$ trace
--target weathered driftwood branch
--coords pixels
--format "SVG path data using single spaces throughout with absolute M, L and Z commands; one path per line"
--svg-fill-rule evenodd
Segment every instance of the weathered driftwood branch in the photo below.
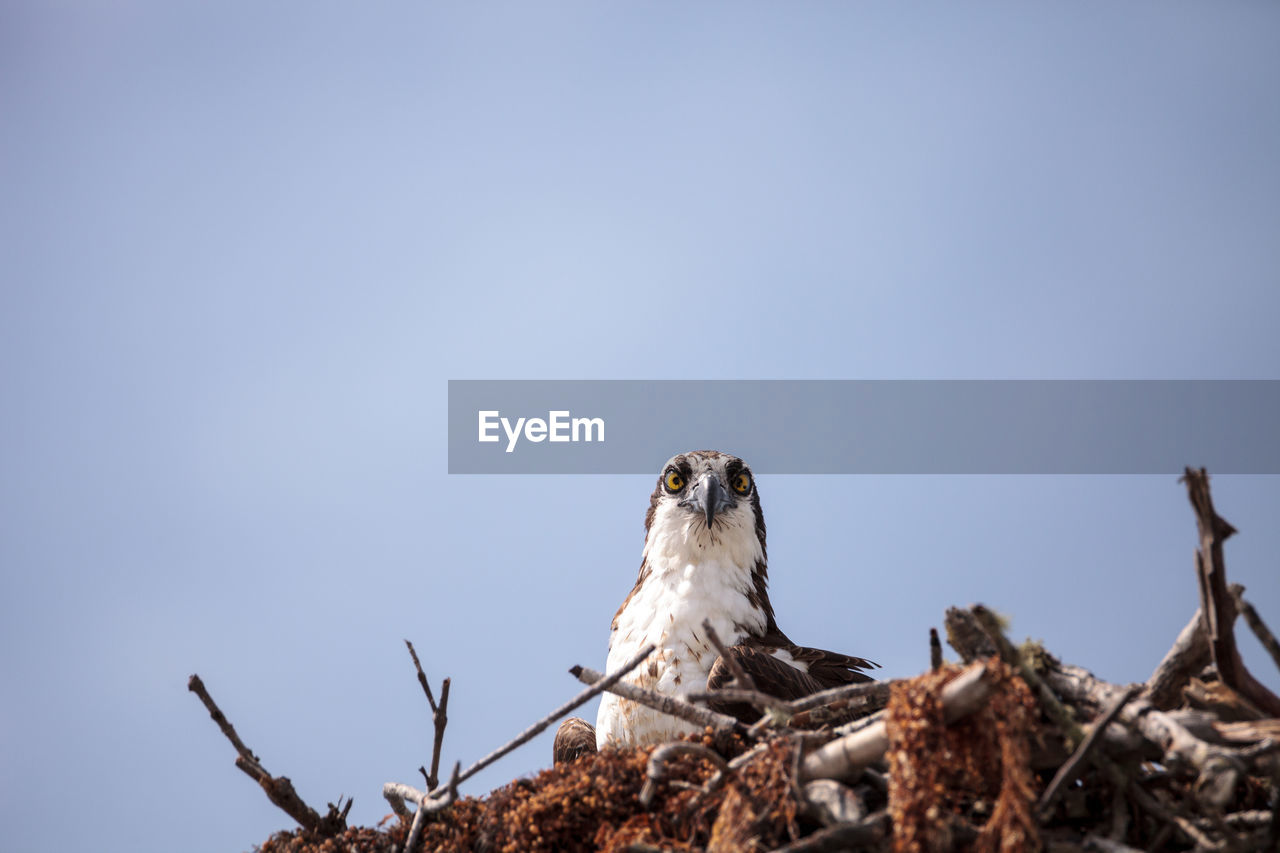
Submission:
M 708 793 L 714 791 L 722 782 L 730 772 L 730 768 L 723 757 L 713 750 L 701 744 L 684 741 L 671 741 L 655 749 L 651 754 L 646 767 L 646 778 L 639 794 L 639 801 L 648 810 L 657 791 L 657 783 L 665 778 L 666 763 L 677 756 L 688 754 L 707 760 L 717 768 L 716 772 L 708 781 L 704 789 Z
M 438 771 L 441 754 L 443 737 L 447 721 L 447 708 L 451 682 L 451 678 L 445 678 L 442 683 L 440 700 L 437 704 L 412 642 L 406 639 L 406 643 L 416 670 L 418 680 L 425 694 L 432 712 L 433 728 L 433 746 L 430 770 L 424 773 L 428 789 L 434 789 L 438 784 Z
M 819 778 L 853 778 L 869 765 L 881 760 L 888 748 L 888 737 L 885 721 L 881 719 L 867 727 L 823 745 L 804 758 L 801 765 L 801 781 Z M 972 665 L 942 688 L 941 699 L 945 722 L 949 724 L 977 710 L 987 701 L 991 692 L 991 684 L 987 677 L 986 662 L 980 662 Z
M 1201 611 L 1209 644 L 1221 680 L 1270 716 L 1280 717 L 1280 699 L 1253 676 L 1244 665 L 1235 643 L 1232 625 L 1235 613 L 1235 605 L 1227 584 L 1223 542 L 1237 531 L 1217 514 L 1213 505 L 1206 470 L 1187 468 L 1183 477 L 1196 518 L 1200 541 L 1196 554 L 1196 566 L 1200 589 Z
M 887 704 L 892 682 L 881 681 L 841 686 L 792 702 L 795 713 L 790 722 L 792 728 L 815 729 L 825 726 L 836 725 L 849 721 L 851 716 L 859 719 L 884 708 Z
M 421 793 L 407 786 L 397 786 L 395 794 L 402 797 L 400 806 L 403 810 L 403 798 L 413 799 L 418 804 L 405 843 L 403 853 L 415 853 L 424 824 L 426 815 L 441 811 L 454 803 L 458 797 L 460 762 L 456 762 L 449 781 L 439 792 L 432 794 Z M 391 800 L 384 785 L 384 796 Z M 392 802 L 393 811 L 400 812 Z
M 432 795 L 416 789 L 411 786 L 398 783 L 385 783 L 383 787 L 383 795 L 397 815 L 408 817 L 412 814 L 405 805 L 406 801 L 425 807 L 428 813 L 439 811 L 456 800 L 458 793 L 456 780 L 461 770 L 460 762 L 456 762 L 449 782 L 444 785 L 438 795 Z
M 419 797 L 423 794 L 411 786 L 400 783 L 384 783 L 383 790 L 383 795 L 396 815 L 405 820 L 412 820 L 413 814 L 405 804 L 406 800 L 417 802 L 414 798 Z
M 1244 617 L 1245 621 L 1268 653 L 1278 668 L 1280 668 L 1280 643 L 1250 603 L 1243 598 L 1244 588 L 1238 584 L 1232 584 L 1230 590 L 1237 612 Z
M 790 702 L 791 710 L 797 714 L 816 708 L 845 700 L 869 697 L 880 703 L 887 702 L 891 681 L 874 681 L 839 686 L 827 689 Z
M 1170 710 L 1181 702 L 1181 691 L 1191 678 L 1198 674 L 1213 660 L 1205 632 L 1201 611 L 1198 607 L 1191 619 L 1179 634 L 1174 644 L 1146 682 L 1146 696 L 1152 705 L 1162 710 Z
M 606 691 L 702 727 L 710 726 L 716 733 L 728 733 L 740 727 L 739 721 L 734 717 L 692 704 L 683 700 L 623 682 L 619 682 L 607 686 Z M 569 672 L 580 681 L 587 684 L 597 683 L 603 676 L 598 672 L 587 667 L 575 666 Z
M 1000 652 L 992 638 L 987 634 L 968 608 L 953 607 L 948 608 L 945 613 L 944 622 L 948 642 L 966 664 L 996 655 Z
M 1139 696 L 1124 706 L 1120 713 L 1120 720 L 1137 731 L 1162 752 L 1166 763 L 1181 762 L 1201 773 L 1201 782 L 1196 786 L 1212 804 L 1222 806 L 1233 792 L 1244 768 L 1241 759 L 1235 751 L 1208 743 L 1194 735 L 1173 716 L 1154 707 L 1146 698 Z M 1105 707 L 1118 700 L 1124 689 L 1100 680 L 1082 668 L 1064 664 L 1046 673 L 1046 680 L 1054 691 L 1073 704 L 1096 708 Z
M 749 704 L 759 709 L 776 712 L 785 718 L 791 717 L 791 703 L 787 700 L 778 698 L 753 688 L 726 687 L 714 690 L 693 692 L 686 697 L 689 702 L 728 702 Z
M 234 728 L 212 698 L 198 675 L 194 674 L 189 678 L 188 689 L 197 695 L 221 730 L 237 751 L 236 766 L 257 782 L 266 794 L 270 801 L 296 821 L 305 830 L 327 837 L 334 836 L 346 828 L 345 820 L 351 806 L 350 799 L 342 809 L 330 803 L 328 813 L 322 818 L 317 811 L 305 803 L 297 793 L 288 777 L 274 777 L 263 767 L 258 758 L 237 735 Z

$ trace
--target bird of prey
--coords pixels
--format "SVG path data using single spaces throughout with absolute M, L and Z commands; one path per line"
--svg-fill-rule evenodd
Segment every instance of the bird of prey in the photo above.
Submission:
M 613 619 L 606 670 L 613 672 L 650 642 L 657 650 L 624 681 L 668 695 L 679 696 L 727 685 L 733 676 L 702 628 L 708 619 L 720 639 L 763 693 L 790 700 L 833 686 L 873 680 L 862 671 L 878 665 L 860 658 L 796 645 L 779 628 L 768 596 L 765 526 L 755 479 L 744 461 L 727 453 L 703 450 L 676 455 L 663 466 L 645 518 L 646 537 L 638 578 Z M 607 692 L 601 702 L 594 734 L 596 748 L 620 748 L 664 741 L 698 730 L 696 726 Z M 590 726 L 576 717 L 562 725 L 554 747 L 558 761 L 587 751 Z M 747 705 L 720 708 L 748 720 L 759 715 Z

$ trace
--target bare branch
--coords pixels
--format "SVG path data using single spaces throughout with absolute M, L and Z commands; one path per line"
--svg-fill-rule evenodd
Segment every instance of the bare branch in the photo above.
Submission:
M 1119 719 L 1131 726 L 1165 755 L 1162 763 L 1183 762 L 1201 773 L 1201 782 L 1197 784 L 1199 796 L 1220 807 L 1234 790 L 1243 770 L 1243 762 L 1236 752 L 1206 742 L 1189 731 L 1174 714 L 1157 710 L 1145 697 L 1137 696 L 1121 709 Z M 1067 702 L 1088 707 L 1107 706 L 1121 692 L 1120 688 L 1100 680 L 1081 668 L 1067 665 L 1046 673 L 1047 681 Z
M 885 680 L 843 685 L 814 693 L 791 702 L 791 711 L 799 713 L 840 701 L 858 698 L 870 697 L 877 702 L 887 701 L 891 683 Z
M 1173 646 L 1161 661 L 1146 683 L 1147 698 L 1156 707 L 1166 711 L 1174 708 L 1180 701 L 1182 688 L 1213 659 L 1205 632 L 1201 609 L 1197 608 L 1191 619 L 1179 634 Z
M 726 687 L 714 690 L 688 693 L 686 697 L 689 702 L 729 702 L 750 704 L 760 709 L 775 711 L 789 717 L 792 712 L 791 703 L 753 688 Z
M 393 795 L 401 798 L 400 806 L 403 810 L 403 799 L 410 799 L 418 804 L 407 836 L 403 853 L 414 853 L 427 815 L 441 811 L 454 803 L 458 796 L 460 761 L 454 767 L 448 784 L 440 791 L 429 794 L 417 791 L 407 786 L 397 786 L 389 795 L 388 790 L 389 785 L 384 785 L 384 796 L 391 802 Z M 392 801 L 392 809 L 400 815 L 400 811 Z
M 1234 602 L 1228 589 L 1222 543 L 1237 531 L 1215 512 L 1209 487 L 1209 479 L 1205 469 L 1186 468 L 1183 478 L 1195 513 L 1201 543 L 1196 552 L 1196 566 L 1200 589 L 1201 611 L 1210 647 L 1221 680 L 1270 716 L 1280 717 L 1280 698 L 1255 679 L 1245 666 L 1236 647 L 1232 626 L 1235 610 Z
M 194 674 L 189 678 L 188 687 L 189 691 L 196 693 L 209 712 L 211 717 L 239 754 L 245 761 L 253 765 L 258 765 L 258 759 L 239 737 L 232 725 L 216 704 L 208 692 L 198 674 Z
M 624 682 L 619 682 L 608 686 L 607 691 L 663 713 L 703 727 L 709 726 L 718 733 L 726 733 L 740 727 L 739 721 L 734 717 L 697 706 L 678 698 L 662 694 Z M 590 668 L 575 666 L 569 672 L 580 681 L 587 684 L 595 684 L 604 676 Z
M 1255 635 L 1271 657 L 1276 666 L 1280 669 L 1280 643 L 1272 633 L 1253 607 L 1243 597 L 1244 588 L 1237 584 L 1231 584 L 1230 591 L 1237 610 L 1243 617 Z
M 401 818 L 407 820 L 412 819 L 412 813 L 405 805 L 405 800 L 418 801 L 423 794 L 410 786 L 399 783 L 385 783 L 383 787 L 383 795 L 396 815 Z
M 444 732 L 447 725 L 447 709 L 451 679 L 446 677 L 442 683 L 440 700 L 437 704 L 412 642 L 406 638 L 405 642 L 411 655 L 415 667 L 418 680 L 426 696 L 432 711 L 433 729 L 433 746 L 430 771 L 425 773 L 428 789 L 434 789 L 438 784 L 438 772 Z
M 464 781 L 541 733 L 554 722 L 574 709 L 615 685 L 648 657 L 655 649 L 654 644 L 649 644 L 616 671 L 597 680 L 588 688 L 563 705 L 557 708 L 541 720 L 529 727 L 515 738 L 474 763 L 463 773 L 458 781 Z
M 753 680 L 745 670 L 736 656 L 732 655 L 720 639 L 709 618 L 703 620 L 702 625 L 704 631 L 733 676 L 733 686 L 744 690 L 755 691 L 756 686 Z
M 1096 722 L 1086 738 L 1079 745 L 1068 761 L 1061 766 L 1042 796 L 1037 807 L 1042 814 L 1046 812 L 1062 788 L 1077 778 L 1084 763 L 1097 743 L 1101 741 L 1106 728 L 1119 714 L 1122 709 L 1142 688 L 1133 684 L 1113 700 L 1109 708 Z
M 439 707 L 433 710 L 433 743 L 431 763 L 428 779 L 429 787 L 433 788 L 437 785 L 439 764 L 441 758 L 443 738 L 448 719 L 447 710 L 451 684 L 451 678 L 445 678 L 442 683 Z
M 411 641 L 405 639 L 404 641 L 409 651 L 417 673 L 418 680 L 427 698 L 430 707 L 434 714 L 437 709 L 437 704 L 415 649 Z
M 188 689 L 199 697 L 223 733 L 237 751 L 236 766 L 256 781 L 266 794 L 269 800 L 296 821 L 306 830 L 316 832 L 325 837 L 331 837 L 346 828 L 345 819 L 350 802 L 341 810 L 332 804 L 323 818 L 302 800 L 287 777 L 273 777 L 262 765 L 259 760 L 238 736 L 230 722 L 216 704 L 198 675 L 194 674 L 189 678 Z

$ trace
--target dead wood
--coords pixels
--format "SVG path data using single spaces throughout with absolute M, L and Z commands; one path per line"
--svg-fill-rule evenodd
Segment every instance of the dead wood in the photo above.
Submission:
M 613 673 L 598 679 L 588 688 L 529 727 L 510 741 L 474 763 L 462 773 L 459 781 L 464 781 L 541 733 L 554 722 L 586 702 L 618 684 L 620 680 L 642 663 L 655 649 L 654 645 L 649 644 Z
M 1243 598 L 1244 588 L 1237 584 L 1232 584 L 1230 590 L 1236 609 L 1245 619 L 1250 628 L 1271 657 L 1276 666 L 1280 670 L 1280 643 L 1250 603 Z
M 300 798 L 288 777 L 275 777 L 266 771 L 257 757 L 238 736 L 233 726 L 214 701 L 197 673 L 189 678 L 188 689 L 199 697 L 220 729 L 237 751 L 236 766 L 256 781 L 260 785 L 270 801 L 296 821 L 305 830 L 325 838 L 334 836 L 346 829 L 345 820 L 353 801 L 348 800 L 345 806 L 340 808 L 330 802 L 327 814 L 323 818 Z
M 440 700 L 437 704 L 412 642 L 406 639 L 405 641 L 415 667 L 418 680 L 425 694 L 432 712 L 433 728 L 433 746 L 429 772 L 419 769 L 424 775 L 428 789 L 434 789 L 438 784 L 438 771 L 444 733 L 447 722 L 447 709 L 451 682 L 451 678 L 445 678 L 442 683 Z
M 703 619 L 702 627 L 708 638 L 716 649 L 718 654 L 732 674 L 732 679 L 728 686 L 748 691 L 756 691 L 755 682 L 742 666 L 737 656 L 733 655 L 721 640 L 711 623 L 710 619 Z
M 1270 716 L 1280 717 L 1280 698 L 1255 679 L 1245 666 L 1236 647 L 1232 625 L 1235 614 L 1235 604 L 1227 583 L 1223 542 L 1237 531 L 1216 513 L 1209 488 L 1209 478 L 1204 468 L 1197 470 L 1187 468 L 1183 477 L 1196 518 L 1200 541 L 1196 554 L 1196 566 L 1199 583 L 1201 612 L 1210 648 L 1221 680 Z
M 1161 661 L 1146 683 L 1146 695 L 1152 705 L 1162 710 L 1168 710 L 1177 706 L 1181 699 L 1182 690 L 1192 677 L 1200 673 L 1213 660 L 1205 630 L 1201 611 L 1198 607 L 1191 619 L 1179 634 L 1173 646 Z
M 694 705 L 683 700 L 623 682 L 609 684 L 606 691 L 699 726 L 710 727 L 718 733 L 725 734 L 743 728 L 736 718 Z M 588 684 L 598 683 L 603 676 L 595 670 L 581 666 L 571 668 L 570 673 L 581 682 Z
M 1046 812 L 1063 786 L 1076 780 L 1083 769 L 1084 762 L 1098 743 L 1102 741 L 1105 730 L 1118 715 L 1123 708 L 1141 688 L 1135 686 L 1131 686 L 1115 699 L 1094 725 L 1092 729 L 1065 764 L 1061 766 L 1046 789 L 1037 806 L 1038 811 L 1042 814 Z

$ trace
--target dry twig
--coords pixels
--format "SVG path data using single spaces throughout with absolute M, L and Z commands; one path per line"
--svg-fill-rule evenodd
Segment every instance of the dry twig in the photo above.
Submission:
M 1095 723 L 1092 729 L 1068 760 L 1060 767 L 1036 807 L 1044 819 L 1055 798 L 1064 786 L 1074 781 L 1079 775 L 1085 761 L 1097 743 L 1102 740 L 1105 729 L 1119 714 L 1122 709 L 1142 688 L 1134 684 L 1113 700 L 1110 706 Z
M 710 726 L 715 732 L 723 734 L 742 728 L 738 720 L 734 717 L 697 706 L 678 698 L 662 694 L 624 682 L 617 682 L 606 688 L 608 692 L 702 727 Z M 575 666 L 569 670 L 573 676 L 585 684 L 596 684 L 603 677 L 600 673 L 587 667 Z
M 437 704 L 412 642 L 406 638 L 405 642 L 411 655 L 416 671 L 418 680 L 427 698 L 432 714 L 434 732 L 432 756 L 429 772 L 424 772 L 428 789 L 434 789 L 438 784 L 438 771 L 444 733 L 447 722 L 447 708 L 451 682 L 451 678 L 446 678 L 442 681 L 440 702 Z
M 541 733 L 554 722 L 601 693 L 614 686 L 648 657 L 655 649 L 654 644 L 649 644 L 613 673 L 598 679 L 589 687 L 502 746 L 475 762 L 462 773 L 458 781 L 464 781 Z
M 742 666 L 740 661 L 729 650 L 723 643 L 712 625 L 710 619 L 703 619 L 702 628 L 733 676 L 732 686 L 746 690 L 755 691 L 756 687 L 754 681 Z
M 351 799 L 340 809 L 331 803 L 328 811 L 323 818 L 298 795 L 288 777 L 274 777 L 262 766 L 259 760 L 238 736 L 233 727 L 214 701 L 198 675 L 194 674 L 189 678 L 188 689 L 199 697 L 220 729 L 237 751 L 236 766 L 256 781 L 264 791 L 272 803 L 284 811 L 307 831 L 314 832 L 323 837 L 332 837 L 345 829 L 347 815 L 351 806 Z
M 1243 598 L 1244 588 L 1237 584 L 1231 584 L 1230 591 L 1237 611 L 1244 619 L 1268 653 L 1278 668 L 1280 668 L 1280 643 L 1250 603 Z

